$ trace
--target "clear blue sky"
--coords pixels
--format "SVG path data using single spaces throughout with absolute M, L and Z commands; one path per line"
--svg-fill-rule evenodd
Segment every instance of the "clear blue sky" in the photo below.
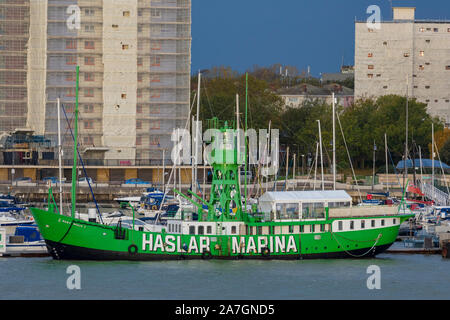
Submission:
M 354 19 L 366 21 L 369 16 L 366 11 L 370 5 L 377 5 L 381 8 L 382 20 L 392 20 L 391 5 L 389 0 L 192 0 L 192 73 L 215 66 L 224 65 L 243 72 L 254 65 L 267 66 L 276 63 L 295 66 L 301 71 L 311 65 L 311 73 L 316 76 L 323 72 L 338 72 L 344 56 L 344 64 L 354 64 Z M 450 0 L 392 0 L 393 6 L 416 6 L 416 19 L 450 19 Z

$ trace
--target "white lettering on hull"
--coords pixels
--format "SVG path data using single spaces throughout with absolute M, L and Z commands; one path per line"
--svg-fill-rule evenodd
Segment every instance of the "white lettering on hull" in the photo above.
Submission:
M 142 245 L 142 251 L 160 253 L 187 253 L 200 253 L 210 251 L 211 238 L 206 236 L 198 236 L 200 237 L 191 236 L 188 240 L 182 241 L 181 235 L 167 235 L 164 237 L 160 234 L 143 234 Z M 231 252 L 234 254 L 256 254 L 261 253 L 265 248 L 269 249 L 271 253 L 294 253 L 298 252 L 297 243 L 294 236 L 281 236 L 240 236 L 231 237 Z M 182 242 L 187 244 L 182 246 Z

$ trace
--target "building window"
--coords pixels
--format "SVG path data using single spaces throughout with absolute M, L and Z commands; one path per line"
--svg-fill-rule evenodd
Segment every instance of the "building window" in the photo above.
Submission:
M 150 114 L 160 114 L 160 108 L 159 104 L 158 106 L 153 105 L 151 106 L 150 107 Z
M 381 221 L 381 226 L 384 226 L 385 225 L 385 221 L 383 218 Z
M 154 91 L 151 93 L 151 98 L 159 98 L 161 97 L 160 92 L 161 91 L 158 90 Z
M 94 89 L 92 88 L 86 88 L 84 91 L 84 97 L 94 97 Z
M 86 57 L 85 58 L 85 65 L 95 65 L 95 61 L 94 57 L 90 57 L 88 56 Z
M 424 65 L 419 65 L 419 70 L 424 70 Z
M 129 17 L 130 15 L 130 11 L 123 11 L 123 16 L 125 17 Z
M 430 89 L 430 86 L 425 86 L 425 89 Z
M 83 140 L 84 143 L 82 144 L 87 145 L 91 145 L 95 144 L 93 142 L 93 138 L 91 137 L 84 137 Z
M 92 9 L 86 8 L 85 11 L 85 16 L 94 16 L 95 12 L 94 9 Z
M 446 68 L 446 70 L 450 70 L 450 65 L 447 65 Z
M 118 29 L 119 26 L 116 24 L 112 24 L 112 28 L 114 29 Z
M 361 229 L 365 229 L 365 220 L 361 220 Z
M 377 74 L 376 77 L 381 77 L 381 74 Z
M 137 113 L 142 113 L 142 106 L 141 105 L 137 105 L 136 110 Z
M 151 17 L 156 18 L 160 18 L 161 16 L 161 10 L 157 9 L 151 9 Z
M 387 89 L 389 87 L 387 86 L 383 86 L 383 89 Z
M 343 228 L 343 222 L 342 221 L 338 221 L 338 230 L 340 230 L 340 232 Z
M 231 234 L 236 234 L 237 233 L 237 229 L 236 226 L 232 226 L 231 229 Z
M 75 89 L 73 88 L 67 88 L 66 93 L 66 97 L 75 97 Z
M 420 32 L 424 32 L 425 30 L 425 28 L 424 27 L 420 27 L 419 30 Z
M 195 226 L 190 226 L 189 229 L 189 233 L 190 235 L 194 235 L 195 233 Z
M 350 230 L 353 230 L 354 228 L 354 221 L 350 221 Z
M 121 96 L 122 99 L 126 99 L 127 98 L 127 94 L 122 93 Z
M 160 137 L 150 137 L 150 146 L 160 146 Z
M 142 16 L 143 14 L 143 10 L 142 9 L 138 9 L 138 16 Z
M 66 42 L 66 49 L 77 49 L 77 41 L 72 39 L 67 39 Z
M 375 220 L 371 220 L 371 227 L 375 227 Z
M 137 98 L 142 98 L 142 89 L 138 89 L 137 92 Z
M 408 53 L 404 53 L 404 57 L 409 57 L 411 55 Z
M 160 59 L 161 61 L 160 57 L 156 56 L 152 56 L 151 59 L 151 66 L 160 66 L 160 61 L 161 63 Z
M 87 129 L 93 129 L 94 125 L 93 127 L 93 120 L 86 120 L 82 123 L 84 123 L 84 128 Z
M 370 58 L 373 57 L 373 53 L 368 53 L 368 57 Z
M 424 51 L 420 51 L 419 54 L 419 55 L 423 57 L 424 55 Z
M 94 25 L 85 25 L 85 32 L 94 32 Z
M 85 49 L 95 49 L 95 42 L 93 41 L 85 41 Z
M 142 121 L 141 120 L 137 120 L 136 123 L 136 129 L 142 129 Z
M 450 28 L 448 28 L 447 31 L 450 32 Z
M 384 40 L 383 45 L 387 46 L 387 41 L 385 41 Z
M 77 63 L 77 61 L 76 56 L 66 56 L 66 64 L 69 65 L 76 65 Z
M 144 58 L 140 57 L 138 58 L 137 59 L 137 65 L 139 66 L 143 66 L 143 59 Z
M 370 28 L 368 28 L 368 32 L 370 33 L 374 32 L 374 29 Z
M 159 41 L 152 41 L 151 46 L 151 50 L 161 50 L 161 42 Z
M 85 81 L 95 81 L 94 78 L 94 73 L 85 73 Z
M 158 83 L 162 82 L 160 80 L 160 76 L 158 75 L 152 75 L 150 79 L 151 82 L 154 83 Z
M 94 111 L 94 106 L 92 105 L 84 105 L 84 112 L 87 113 L 93 113 Z
M 76 81 L 76 77 L 74 73 L 68 73 L 66 76 L 66 81 Z
M 160 121 L 158 120 L 154 120 L 150 121 L 150 129 L 160 129 Z
M 373 78 L 373 74 L 367 74 L 368 78 Z
M 206 231 L 207 234 L 212 234 L 212 227 L 211 226 L 207 226 Z
M 438 28 L 434 28 L 433 31 L 435 32 L 439 32 L 439 29 Z
M 122 50 L 126 50 L 129 49 L 129 45 L 127 44 L 123 44 L 122 46 Z
M 368 69 L 374 69 L 374 65 L 368 65 Z
M 432 41 L 428 39 L 426 41 L 425 39 L 426 43 L 430 43 Z
M 204 226 L 199 226 L 198 229 L 198 233 L 199 235 L 203 235 L 204 233 Z

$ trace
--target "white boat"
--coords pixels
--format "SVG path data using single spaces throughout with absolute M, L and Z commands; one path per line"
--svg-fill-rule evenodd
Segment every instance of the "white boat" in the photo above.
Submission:
M 38 256 L 48 256 L 49 254 L 45 242 L 42 238 L 36 225 L 20 225 L 15 228 L 15 232 L 12 234 L 7 232 L 7 228 L 0 228 L 0 256 L 19 256 L 23 257 Z

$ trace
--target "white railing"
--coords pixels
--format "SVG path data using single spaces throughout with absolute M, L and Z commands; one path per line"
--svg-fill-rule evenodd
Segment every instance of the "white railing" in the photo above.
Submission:
M 419 184 L 421 188 L 421 190 L 426 196 L 434 201 L 437 205 L 441 206 L 445 206 L 450 205 L 450 198 L 448 194 L 438 189 L 432 185 L 427 183 L 424 183 L 420 181 Z

